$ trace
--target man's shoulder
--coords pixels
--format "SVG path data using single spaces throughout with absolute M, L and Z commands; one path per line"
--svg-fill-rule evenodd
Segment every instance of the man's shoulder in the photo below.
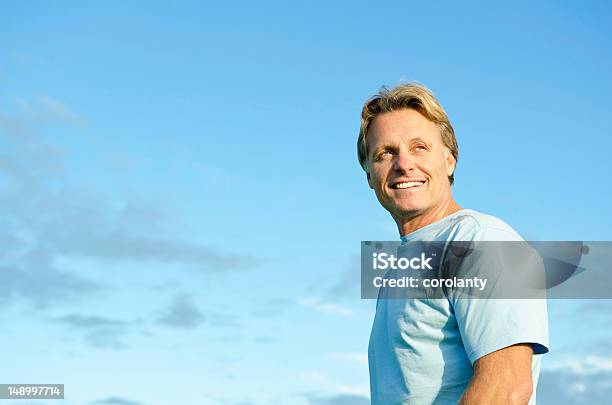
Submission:
M 503 220 L 495 216 L 470 209 L 463 209 L 453 216 L 450 226 L 453 230 L 451 239 L 456 240 L 488 240 L 492 241 L 519 240 L 523 240 L 516 230 Z

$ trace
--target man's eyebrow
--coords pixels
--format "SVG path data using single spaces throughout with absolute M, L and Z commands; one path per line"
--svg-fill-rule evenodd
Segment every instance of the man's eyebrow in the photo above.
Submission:
M 377 145 L 376 147 L 372 149 L 372 154 L 374 155 L 381 151 L 386 150 L 390 150 L 397 149 L 398 147 L 397 143 L 393 142 L 395 143 L 389 143 Z
M 375 153 L 385 149 L 396 149 L 399 147 L 397 142 L 392 142 L 390 143 L 380 144 L 376 146 L 376 147 L 372 149 L 372 153 Z M 414 137 L 406 139 L 405 141 L 410 144 L 412 144 L 416 142 L 421 142 L 429 146 L 433 145 L 432 144 L 431 142 L 419 136 Z
M 410 143 L 418 142 L 422 142 L 426 144 L 427 145 L 431 145 L 431 142 L 427 141 L 427 140 L 420 137 L 414 137 L 409 140 Z

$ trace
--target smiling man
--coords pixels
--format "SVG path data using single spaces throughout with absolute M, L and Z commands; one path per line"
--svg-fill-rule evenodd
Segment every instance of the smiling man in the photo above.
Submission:
M 546 300 L 513 299 L 384 299 L 379 297 L 368 350 L 372 404 L 535 404 L 535 391 L 541 363 L 541 354 L 548 352 Z M 458 147 L 453 128 L 444 110 L 429 90 L 420 84 L 404 84 L 391 89 L 384 88 L 364 104 L 358 141 L 359 161 L 378 200 L 396 222 L 403 244 L 418 241 L 522 241 L 521 237 L 508 225 L 498 218 L 460 207 L 451 195 L 458 155 Z

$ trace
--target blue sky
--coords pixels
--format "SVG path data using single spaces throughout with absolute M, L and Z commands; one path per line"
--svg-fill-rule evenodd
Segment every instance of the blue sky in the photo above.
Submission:
M 65 404 L 288 404 L 309 405 L 366 404 L 368 392 L 366 349 L 375 302 L 359 300 L 358 257 L 360 240 L 396 240 L 396 226 L 374 197 L 357 162 L 355 146 L 362 102 L 382 86 L 415 80 L 430 86 L 447 110 L 457 133 L 460 151 L 454 193 L 460 205 L 500 216 L 527 238 L 537 240 L 612 240 L 610 153 L 612 142 L 609 114 L 612 97 L 611 6 L 606 2 L 518 2 L 493 6 L 489 3 L 341 2 L 236 2 L 229 4 L 201 2 L 10 2 L 0 5 L 0 305 L 1 383 L 59 382 L 67 386 Z M 552 352 L 544 360 L 540 398 L 547 403 L 594 403 L 610 394 L 612 369 L 610 301 L 551 302 L 550 307 Z

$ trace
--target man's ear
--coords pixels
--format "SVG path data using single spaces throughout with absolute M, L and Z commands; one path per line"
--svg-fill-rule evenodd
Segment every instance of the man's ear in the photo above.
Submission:
M 372 182 L 371 176 L 369 172 L 366 172 L 367 177 L 367 181 L 370 188 L 373 189 L 374 189 Z
M 454 173 L 456 165 L 456 161 L 454 157 L 451 152 L 447 149 L 446 154 L 446 160 L 447 166 L 446 164 L 447 172 L 447 176 L 451 176 Z

